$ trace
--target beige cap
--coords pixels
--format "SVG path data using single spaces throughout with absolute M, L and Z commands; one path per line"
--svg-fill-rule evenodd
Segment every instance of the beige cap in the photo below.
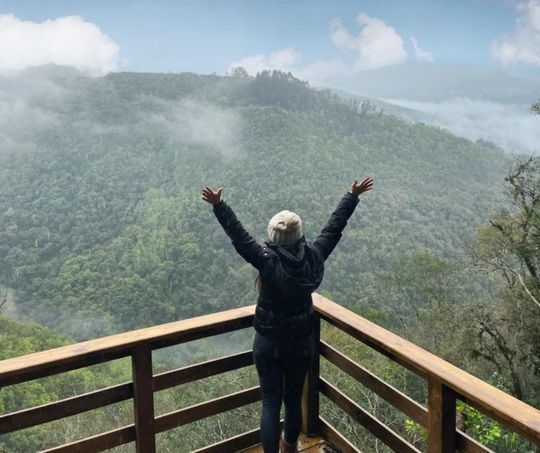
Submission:
M 296 213 L 286 210 L 284 210 L 273 216 L 269 222 L 268 227 L 268 236 L 271 241 L 283 245 L 293 245 L 302 235 L 302 222 L 300 218 Z

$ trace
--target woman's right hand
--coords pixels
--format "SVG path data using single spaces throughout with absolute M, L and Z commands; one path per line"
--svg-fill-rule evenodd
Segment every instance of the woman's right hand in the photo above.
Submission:
M 352 194 L 359 195 L 364 192 L 371 190 L 373 186 L 373 179 L 370 177 L 366 177 L 360 183 L 356 180 L 352 183 L 350 191 Z
M 202 191 L 202 199 L 212 205 L 215 205 L 221 201 L 221 196 L 224 190 L 224 187 L 220 188 L 215 191 L 210 188 L 207 185 Z

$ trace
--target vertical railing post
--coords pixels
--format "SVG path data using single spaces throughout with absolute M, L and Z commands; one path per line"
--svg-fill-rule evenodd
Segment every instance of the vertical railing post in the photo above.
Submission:
M 456 396 L 454 391 L 432 376 L 428 378 L 428 453 L 455 453 L 456 424 Z
M 304 385 L 302 397 L 302 431 L 307 434 L 319 432 L 319 392 L 318 385 L 320 373 L 320 356 L 319 352 L 320 334 L 320 318 L 317 313 L 317 322 L 314 330 L 313 337 L 315 352 L 313 359 L 307 373 L 306 379 Z
M 153 392 L 152 351 L 148 345 L 143 344 L 134 349 L 132 355 L 132 366 L 134 397 L 134 420 L 136 435 L 136 453 L 155 453 L 154 407 Z

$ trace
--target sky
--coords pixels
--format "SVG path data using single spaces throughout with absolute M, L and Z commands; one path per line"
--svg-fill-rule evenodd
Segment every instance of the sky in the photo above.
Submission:
M 0 0 L 0 75 L 14 74 L 26 68 L 50 63 L 73 66 L 93 77 L 120 71 L 153 72 L 186 72 L 227 74 L 240 65 L 251 75 L 265 69 L 289 71 L 314 86 L 339 88 L 353 94 L 382 99 L 421 112 L 428 121 L 472 139 L 488 139 L 510 150 L 538 151 L 540 129 L 528 108 L 540 95 L 540 0 L 294 0 L 151 0 L 47 0 Z
M 66 39 L 64 45 L 98 61 L 87 65 L 95 74 L 107 71 L 195 72 L 224 74 L 235 63 L 244 63 L 250 71 L 267 65 L 291 69 L 316 79 L 325 71 L 360 71 L 417 59 L 447 64 L 463 64 L 499 68 L 516 73 L 540 77 L 540 38 L 534 34 L 540 35 L 540 0 L 490 0 L 330 1 L 182 0 L 178 1 L 68 0 L 29 1 L 22 0 L 8 1 L 0 0 L 0 49 L 22 45 L 42 52 L 56 40 Z M 62 59 L 57 50 L 49 59 Z M 78 30 L 86 36 L 71 39 Z M 5 58 L 0 58 L 0 69 L 7 64 Z M 95 26 L 94 35 L 84 27 Z M 83 67 L 80 57 L 75 63 Z M 71 15 L 71 23 L 65 23 Z

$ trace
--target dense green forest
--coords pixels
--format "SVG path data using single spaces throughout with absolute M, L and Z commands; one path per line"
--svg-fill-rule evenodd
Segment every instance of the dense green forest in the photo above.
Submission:
M 315 90 L 287 73 L 265 71 L 252 78 L 240 69 L 227 78 L 214 75 L 117 73 L 91 79 L 67 68 L 50 66 L 28 70 L 16 78 L 0 78 L 0 206 L 0 286 L 9 290 L 9 301 L 0 308 L 10 318 L 42 324 L 52 332 L 2 319 L 11 347 L 2 352 L 2 358 L 136 328 L 254 303 L 254 271 L 238 256 L 199 194 L 202 185 L 225 186 L 225 198 L 255 237 L 264 241 L 268 218 L 281 209 L 294 210 L 303 218 L 306 236 L 315 236 L 352 180 L 369 174 L 375 181 L 375 189 L 363 196 L 339 246 L 327 263 L 322 293 L 535 406 L 539 404 L 540 345 L 538 261 L 538 160 L 512 156 L 486 142 L 475 143 L 433 126 L 411 123 L 380 112 L 366 102 L 346 101 L 328 91 Z M 370 357 L 375 371 L 425 404 L 424 391 L 415 379 L 380 358 Z M 516 451 L 518 439 L 500 432 L 498 425 L 475 421 L 470 430 L 497 451 Z M 1 390 L 0 407 L 7 411 L 63 396 L 38 382 L 32 391 L 16 398 Z M 396 417 L 373 396 L 372 410 L 421 446 L 423 434 L 403 417 Z M 129 367 L 119 364 L 83 375 L 97 387 L 118 378 L 129 379 Z M 324 334 L 360 361 L 374 354 L 352 346 L 348 339 L 328 329 Z M 257 424 L 257 407 L 245 409 L 227 432 Z M 240 382 L 236 375 L 227 380 L 201 383 L 204 392 L 228 391 Z M 163 398 L 163 407 L 183 405 L 198 391 L 188 390 Z M 38 443 L 23 448 L 24 435 L 3 441 L 6 451 L 31 451 Z M 182 353 L 171 362 L 208 356 L 211 346 Z M 376 446 L 359 429 L 348 434 L 368 451 Z M 104 420 L 128 420 L 123 406 L 102 413 Z M 174 430 L 171 439 L 162 439 L 162 451 L 174 451 L 174 436 L 187 436 Z M 55 426 L 49 427 L 47 444 L 62 437 Z M 50 380 L 75 393 L 79 374 L 73 373 L 71 386 Z M 346 379 L 330 368 L 328 372 L 346 387 Z M 240 377 L 253 382 L 253 369 Z M 194 436 L 188 449 L 203 444 Z M 237 344 L 250 346 L 247 333 Z M 203 429 L 212 433 L 211 419 Z M 520 335 L 510 335 L 518 326 Z

